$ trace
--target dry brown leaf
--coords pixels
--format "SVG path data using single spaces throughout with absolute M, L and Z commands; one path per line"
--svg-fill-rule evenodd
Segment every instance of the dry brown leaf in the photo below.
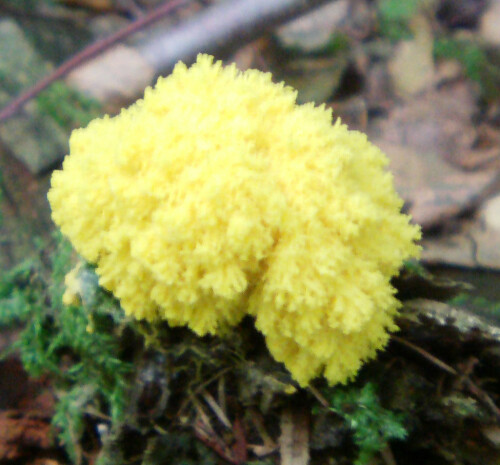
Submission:
M 40 459 L 35 459 L 35 460 L 26 464 L 27 465 L 63 465 L 63 463 L 53 459 L 47 458 L 38 458 Z
M 27 452 L 35 448 L 45 450 L 53 447 L 50 420 L 44 416 L 40 416 L 35 414 L 28 414 L 18 411 L 2 411 L 0 414 L 0 460 L 10 460 L 22 458 Z
M 474 143 L 477 135 L 472 119 L 473 115 L 477 112 L 476 97 L 472 85 L 465 81 L 449 85 L 441 89 L 430 91 L 415 99 L 395 107 L 381 124 L 382 134 L 381 138 L 389 142 L 413 148 L 419 152 L 432 152 L 452 162 L 461 152 L 470 150 Z
M 479 267 L 500 270 L 500 194 L 485 202 L 474 220 L 462 223 L 459 231 L 454 234 L 442 237 L 428 238 L 423 241 L 423 260 L 432 264 L 440 264 L 455 265 L 470 267 Z
M 409 212 L 415 221 L 425 229 L 428 229 L 443 223 L 478 204 L 495 183 L 496 175 L 494 171 L 471 173 L 463 172 L 445 161 L 435 152 L 419 152 L 412 148 L 397 144 L 393 144 L 381 139 L 373 141 L 378 146 L 387 154 L 391 161 L 391 170 L 394 174 L 396 188 L 407 204 Z
M 454 157 L 454 161 L 461 167 L 467 170 L 488 169 L 500 169 L 500 130 L 491 124 L 484 123 L 477 126 L 477 139 L 474 145 L 474 148 L 469 151 L 465 151 Z
M 459 168 L 456 162 L 465 153 L 469 153 L 478 133 L 472 124 L 472 116 L 476 109 L 474 94 L 471 87 L 465 83 L 456 83 L 438 91 L 431 91 L 420 97 L 394 108 L 385 120 L 379 123 L 379 133 L 373 137 L 374 143 L 387 153 L 391 161 L 391 170 L 394 172 L 396 187 L 409 206 L 409 211 L 417 222 L 425 228 L 429 228 L 442 224 L 451 218 L 476 205 L 489 193 L 497 177 L 496 171 L 492 170 L 470 173 Z

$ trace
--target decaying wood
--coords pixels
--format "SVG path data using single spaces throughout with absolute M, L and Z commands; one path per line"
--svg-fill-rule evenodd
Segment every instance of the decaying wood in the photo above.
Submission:
M 280 445 L 281 465 L 307 465 L 309 462 L 309 421 L 308 412 L 304 410 L 294 410 L 291 408 L 285 408 L 282 413 L 280 421 L 281 431 L 281 435 L 279 441 Z

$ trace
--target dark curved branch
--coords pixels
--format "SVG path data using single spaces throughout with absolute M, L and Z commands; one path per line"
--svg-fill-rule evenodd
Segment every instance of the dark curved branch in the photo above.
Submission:
M 33 86 L 9 103 L 0 113 L 0 123 L 9 118 L 19 111 L 26 103 L 37 95 L 55 81 L 63 77 L 72 70 L 103 52 L 105 50 L 129 36 L 164 17 L 176 8 L 186 2 L 186 0 L 169 0 L 148 14 L 138 19 L 126 27 L 109 36 L 94 43 L 84 49 L 69 59 L 44 78 L 39 81 Z
M 243 44 L 256 38 L 266 31 L 311 9 L 333 0 L 229 0 L 207 8 L 178 26 L 149 38 L 140 47 L 141 53 L 157 72 L 169 71 L 180 59 L 188 64 L 193 61 L 198 53 L 224 54 L 234 50 Z M 139 19 L 120 31 L 87 47 L 64 63 L 53 72 L 15 99 L 0 112 L 0 123 L 14 114 L 26 103 L 56 80 L 61 78 L 78 66 L 96 56 L 113 45 L 165 16 L 175 8 L 183 4 L 187 0 L 169 0 L 147 15 Z

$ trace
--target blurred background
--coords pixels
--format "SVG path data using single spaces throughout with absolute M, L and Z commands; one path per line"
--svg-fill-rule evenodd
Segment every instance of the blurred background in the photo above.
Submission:
M 499 187 L 500 157 L 500 0 L 394 0 L 276 1 L 154 0 L 1 0 L 0 5 L 0 105 L 3 109 L 0 126 L 0 162 L 3 222 L 1 231 L 0 256 L 2 268 L 8 268 L 34 251 L 53 231 L 46 195 L 51 170 L 59 165 L 66 152 L 70 130 L 86 125 L 92 118 L 106 113 L 113 114 L 142 95 L 145 87 L 154 83 L 158 75 L 167 75 L 176 61 L 192 62 L 198 52 L 209 52 L 222 59 L 236 62 L 241 69 L 254 68 L 272 72 L 276 81 L 283 81 L 298 89 L 298 101 L 325 104 L 352 129 L 362 130 L 388 154 L 398 190 L 406 202 L 406 209 L 425 230 L 423 261 L 435 269 L 463 277 L 481 286 L 485 298 L 500 300 L 496 273 L 500 267 L 500 206 Z M 7 107 L 17 95 L 34 90 L 22 105 Z M 39 82 L 55 71 L 62 78 Z
M 46 196 L 52 170 L 59 167 L 67 151 L 70 132 L 102 114 L 114 114 L 143 95 L 144 88 L 170 72 L 176 61 L 193 62 L 198 52 L 208 52 L 227 62 L 236 62 L 239 69 L 255 68 L 272 73 L 274 81 L 284 81 L 298 90 L 298 101 L 326 105 L 352 129 L 362 131 L 388 155 L 397 189 L 405 201 L 405 209 L 424 230 L 422 263 L 437 274 L 473 284 L 469 292 L 453 301 L 500 323 L 500 0 L 173 0 L 0 0 L 0 264 L 3 272 L 52 246 L 54 229 Z M 16 358 L 0 364 L 1 409 L 30 397 L 30 388 Z M 19 451 L 5 446 L 6 425 L 0 422 L 0 460 L 19 457 Z M 25 424 L 37 446 L 43 448 L 46 434 L 35 421 Z M 12 343 L 15 333 L 0 334 L 0 350 Z M 498 429 L 495 445 L 500 445 Z
M 405 208 L 425 230 L 423 262 L 437 273 L 474 283 L 473 295 L 497 309 L 500 298 L 499 274 L 500 266 L 500 0 L 276 0 L 203 0 L 1 0 L 0 5 L 0 109 L 0 171 L 1 203 L 0 264 L 6 270 L 47 244 L 54 229 L 46 197 L 51 170 L 58 167 L 68 150 L 68 139 L 72 129 L 86 125 L 93 118 L 107 113 L 112 115 L 141 96 L 146 86 L 153 84 L 159 75 L 167 75 L 178 60 L 191 63 L 199 52 L 208 52 L 243 69 L 252 68 L 272 72 L 275 81 L 283 81 L 298 89 L 298 101 L 325 104 L 352 129 L 363 131 L 389 156 L 398 191 L 405 200 Z M 12 100 L 23 93 L 30 93 L 21 105 L 12 104 Z

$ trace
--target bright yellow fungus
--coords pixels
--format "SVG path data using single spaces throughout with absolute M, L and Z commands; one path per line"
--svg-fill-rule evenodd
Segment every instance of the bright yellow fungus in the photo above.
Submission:
M 385 170 L 387 159 L 362 133 L 350 131 L 338 120 L 333 124 L 330 110 L 310 104 L 296 105 L 296 90 L 271 81 L 271 75 L 254 70 L 239 72 L 234 65 L 225 67 L 202 54 L 190 69 L 180 62 L 168 78 L 160 78 L 155 88 L 147 88 L 144 98 L 114 117 L 94 120 L 84 129 L 74 130 L 62 171 L 54 172 L 49 196 L 54 220 L 84 259 L 96 264 L 101 285 L 118 297 L 126 313 L 142 320 L 166 319 L 171 326 L 186 325 L 200 335 L 220 333 L 250 313 L 275 359 L 284 363 L 295 379 L 303 386 L 322 373 L 331 384 L 351 380 L 362 364 L 386 344 L 398 306 L 390 281 L 405 260 L 418 254 L 419 228 L 400 212 L 403 203 L 394 190 L 392 175 Z

